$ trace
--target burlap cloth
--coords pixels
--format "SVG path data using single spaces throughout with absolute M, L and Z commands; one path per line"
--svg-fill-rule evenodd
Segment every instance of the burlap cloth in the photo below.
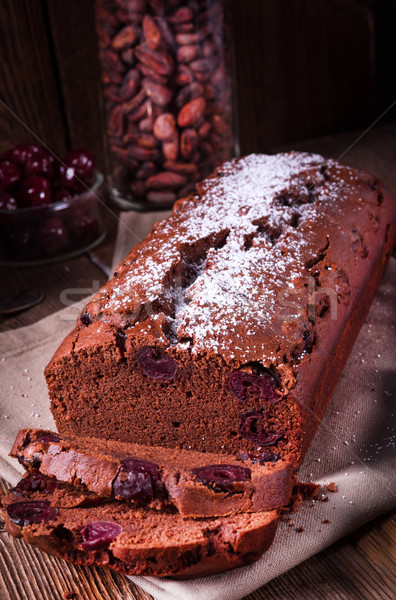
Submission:
M 327 502 L 305 502 L 301 510 L 292 517 L 294 526 L 281 522 L 272 548 L 255 564 L 229 573 L 188 582 L 136 577 L 131 579 L 159 600 L 237 600 L 326 547 L 371 519 L 393 508 L 396 504 L 395 431 L 394 407 L 396 361 L 395 350 L 396 297 L 396 260 L 393 258 L 342 375 L 323 422 L 308 454 L 300 475 L 300 479 L 313 481 L 323 484 L 335 482 L 339 493 L 327 493 Z M 14 485 L 23 469 L 16 461 L 9 458 L 8 453 L 19 428 L 29 426 L 54 428 L 43 374 L 43 370 L 59 343 L 72 327 L 83 302 L 52 315 L 31 326 L 0 334 L 0 373 L 1 379 L 0 402 L 0 474 Z M 130 214 L 123 217 L 119 232 L 115 262 L 122 258 L 130 246 L 137 241 L 132 232 L 138 232 L 142 238 L 153 222 L 153 216 Z

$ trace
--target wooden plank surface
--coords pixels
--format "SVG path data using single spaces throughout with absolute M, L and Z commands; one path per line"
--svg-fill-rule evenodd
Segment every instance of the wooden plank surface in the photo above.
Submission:
M 55 65 L 53 61 L 51 45 L 47 33 L 46 15 L 42 3 L 29 0 L 1 0 L 0 5 L 0 101 L 0 153 L 19 142 L 37 143 L 37 140 L 29 130 L 33 132 L 56 153 L 64 155 L 67 145 L 67 138 L 62 111 L 61 100 L 56 81 Z
M 58 68 L 59 83 L 63 100 L 70 146 L 72 148 L 85 147 L 89 149 L 97 159 L 98 168 L 102 171 L 105 169 L 103 133 L 105 129 L 102 121 L 99 64 L 97 53 L 97 43 L 95 31 L 95 3 L 91 0 L 78 1 L 46 0 L 46 4 L 49 17 L 50 30 L 55 52 L 55 57 Z
M 395 553 L 396 515 L 395 511 L 371 522 L 248 596 L 246 600 L 335 600 L 393 600 L 396 587 L 396 558 Z M 75 567 L 31 548 L 2 531 L 0 535 L 0 600 L 66 600 L 65 592 L 75 592 L 74 600 L 150 600 L 150 596 L 132 584 L 123 576 L 103 569 Z M 28 281 L 40 286 L 46 297 L 43 302 L 30 310 L 3 321 L 2 330 L 31 323 L 61 307 L 59 292 L 66 287 L 85 287 L 95 278 L 104 283 L 105 277 L 85 256 L 72 261 L 51 266 L 25 269 L 0 269 L 0 297 Z M 396 154 L 396 125 L 372 129 L 343 159 L 347 162 L 357 162 L 366 168 L 374 170 L 390 184 L 396 187 L 396 177 L 394 169 L 394 158 Z M 329 155 L 337 156 L 358 138 L 359 134 L 346 134 L 302 143 L 300 149 L 319 151 Z M 111 215 L 108 240 L 95 253 L 107 264 L 111 263 L 116 221 Z M 4 489 L 6 484 L 0 481 Z

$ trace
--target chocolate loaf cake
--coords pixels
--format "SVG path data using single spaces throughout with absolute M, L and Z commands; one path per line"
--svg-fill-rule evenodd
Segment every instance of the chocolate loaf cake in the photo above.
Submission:
M 62 434 L 111 439 L 131 443 L 228 454 L 250 453 L 259 459 L 261 452 L 292 456 L 299 465 L 316 431 L 385 268 L 395 238 L 396 198 L 373 176 L 316 155 L 292 152 L 273 156 L 253 155 L 223 164 L 197 186 L 197 192 L 177 202 L 170 217 L 156 225 L 146 240 L 136 246 L 118 267 L 113 278 L 88 302 L 73 330 L 58 349 L 45 371 L 56 425 Z
M 12 535 L 49 553 L 76 564 L 104 566 L 131 575 L 154 575 L 162 577 L 169 576 L 181 579 L 203 576 L 224 571 L 253 562 L 259 558 L 271 544 L 275 536 L 278 520 L 278 511 L 241 514 L 223 518 L 186 520 L 178 512 L 151 510 L 147 508 L 132 508 L 129 502 L 107 501 L 95 495 L 86 496 L 79 488 L 39 474 L 30 474 L 19 482 L 16 487 L 0 498 L 7 531 Z
M 90 491 L 104 498 L 125 500 L 159 510 L 173 505 L 183 517 L 206 517 L 223 516 L 244 512 L 266 511 L 286 505 L 290 499 L 294 479 L 290 462 L 281 459 L 274 462 L 255 462 L 243 455 L 238 459 L 227 455 L 177 450 L 69 436 L 61 436 L 51 431 L 35 429 L 24 429 L 19 432 L 10 454 L 29 470 L 39 470 L 42 474 L 55 477 L 58 481 L 85 486 Z

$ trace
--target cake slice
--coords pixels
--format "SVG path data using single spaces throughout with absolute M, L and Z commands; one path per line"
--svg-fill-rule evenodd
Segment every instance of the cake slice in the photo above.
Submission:
M 42 474 L 55 477 L 58 481 L 85 486 L 90 491 L 104 498 L 124 500 L 159 510 L 168 507 L 175 507 L 183 517 L 207 517 L 222 516 L 246 512 L 267 511 L 287 504 L 291 495 L 294 479 L 292 464 L 274 454 L 262 452 L 260 461 L 251 460 L 247 454 L 236 458 L 232 456 L 146 446 L 63 435 L 41 429 L 24 429 L 19 432 L 10 454 L 29 470 L 39 470 Z
M 12 535 L 48 553 L 76 564 L 104 566 L 131 575 L 151 575 L 183 579 L 215 574 L 250 563 L 258 559 L 270 546 L 275 536 L 278 520 L 278 511 L 239 514 L 234 516 L 208 519 L 185 519 L 178 513 L 171 510 L 158 511 L 147 508 L 133 508 L 129 502 L 107 501 L 103 498 L 83 495 L 79 488 L 33 472 L 24 477 L 15 488 L 1 497 L 1 504 L 7 531 Z

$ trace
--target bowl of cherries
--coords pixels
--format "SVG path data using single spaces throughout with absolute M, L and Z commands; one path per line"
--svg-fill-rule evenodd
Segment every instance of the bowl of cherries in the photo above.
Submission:
M 89 151 L 81 149 L 72 150 L 60 161 L 43 147 L 30 144 L 18 144 L 0 156 L 0 265 L 18 264 L 22 265 L 56 261 L 72 257 L 91 249 L 103 240 L 105 233 L 102 211 L 104 200 L 103 176 L 95 170 L 94 159 Z

